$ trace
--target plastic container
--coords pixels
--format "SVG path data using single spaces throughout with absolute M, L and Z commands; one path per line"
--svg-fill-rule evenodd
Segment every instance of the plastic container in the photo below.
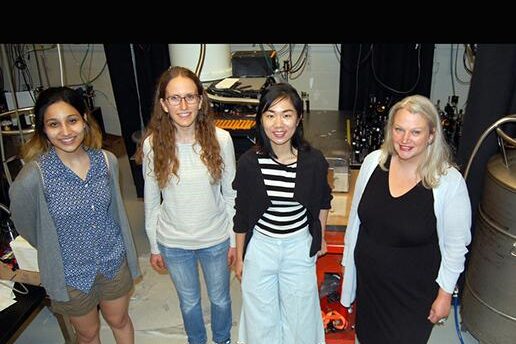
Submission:
M 348 192 L 349 188 L 349 164 L 347 160 L 340 158 L 326 158 L 329 164 L 328 179 L 333 192 Z

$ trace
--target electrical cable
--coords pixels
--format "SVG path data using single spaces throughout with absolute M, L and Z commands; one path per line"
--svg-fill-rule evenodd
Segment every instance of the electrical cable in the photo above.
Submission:
M 303 60 L 302 60 L 300 65 L 294 70 L 291 71 L 291 79 L 294 80 L 300 77 L 302 74 L 306 66 L 308 61 L 308 57 L 309 49 L 308 45 L 305 45 L 302 52 L 301 51 L 302 55 L 304 50 L 304 55 Z M 295 73 L 299 73 L 298 74 L 294 76 Z
M 352 114 L 350 115 L 354 116 L 356 109 L 357 102 L 358 98 L 359 76 L 360 62 L 362 46 L 362 44 L 359 44 L 359 49 L 358 53 L 357 60 L 355 75 L 355 88 L 354 99 L 352 109 Z
M 471 75 L 473 72 L 475 56 L 475 50 L 472 44 L 464 44 L 465 48 L 463 61 L 466 71 Z
M 27 295 L 29 292 L 27 288 L 23 283 L 19 282 L 17 282 L 21 287 L 22 285 L 23 290 L 20 290 L 14 287 L 14 284 L 11 288 L 10 284 L 7 283 L 1 280 L 0 279 L 0 284 L 4 285 L 5 287 L 10 288 L 14 291 L 18 293 L 23 295 Z
M 89 53 L 91 57 L 90 60 L 90 67 L 92 63 L 94 48 L 90 49 L 90 44 L 87 44 L 86 52 L 80 62 L 76 58 L 70 46 L 68 47 L 69 53 L 77 64 L 79 64 L 79 76 L 82 82 L 78 84 L 68 84 L 69 87 L 89 86 L 101 76 L 105 70 L 107 66 L 107 60 L 105 61 L 103 66 L 96 76 L 92 78 L 89 77 L 90 73 L 88 73 L 88 78 L 83 72 L 83 68 Z M 90 71 L 91 73 L 91 66 Z
M 352 65 L 354 66 L 350 66 L 350 63 L 344 59 L 342 59 L 342 53 L 341 55 L 342 65 L 346 70 L 347 71 L 351 73 L 354 72 L 355 64 Z M 370 57 L 372 49 L 373 44 L 370 44 L 370 46 L 368 52 L 364 55 L 360 61 L 360 64 L 362 64 Z
M 341 50 L 341 49 L 338 44 L 332 44 L 334 53 L 335 53 L 336 58 L 339 64 L 340 64 Z
M 2 57 L 4 61 L 7 61 L 7 66 L 9 69 L 9 77 L 10 89 L 12 90 L 14 107 L 17 109 L 19 104 L 18 104 L 16 80 L 15 81 L 14 73 L 11 62 L 13 61 L 13 51 L 10 51 L 13 49 L 12 45 L 5 44 L 1 45 Z M 0 140 L 0 150 L 2 153 L 2 160 L 4 160 L 4 155 L 3 140 Z M 12 181 L 10 178 L 9 170 L 6 168 L 5 170 L 6 176 L 8 179 L 9 185 L 11 185 Z M 5 162 L 4 165 L 5 168 Z
M 80 64 L 79 69 L 79 75 L 82 82 L 86 85 L 88 84 L 86 75 L 83 75 L 83 71 L 84 65 L 87 59 L 89 52 L 90 48 L 90 44 L 87 44 L 86 50 Z
M 206 44 L 200 44 L 200 48 L 198 61 L 194 72 L 200 80 L 200 78 L 202 71 L 205 59 L 206 51 Z
M 306 62 L 308 54 L 308 44 L 304 44 L 302 49 L 298 58 L 294 64 L 291 64 L 291 69 L 290 73 L 291 75 L 298 72 L 304 65 Z
M 140 124 L 140 132 L 143 137 L 143 134 L 145 130 L 145 124 L 143 118 L 142 110 L 141 97 L 141 93 L 139 88 L 138 75 L 135 62 L 136 61 L 135 54 L 134 50 L 135 50 L 134 46 L 136 46 L 134 44 L 130 44 L 130 49 L 132 61 L 132 69 L 135 80 L 135 84 L 136 88 L 138 105 L 138 112 Z M 132 135 L 135 133 L 131 134 Z
M 36 44 L 32 44 L 34 56 L 35 56 L 35 59 L 37 70 L 39 82 L 39 85 L 41 88 L 42 84 L 42 77 L 40 68 L 38 55 L 37 52 L 35 45 Z M 30 52 L 29 50 L 28 54 Z
M 450 53 L 450 72 L 452 88 L 452 95 L 455 96 L 456 94 L 455 86 L 454 82 L 453 65 L 453 44 L 451 44 Z
M 455 54 L 455 58 L 454 73 L 455 77 L 459 83 L 465 85 L 469 85 L 470 83 L 470 81 L 465 81 L 460 78 L 458 74 L 457 62 L 458 58 L 459 46 L 458 44 L 457 47 Z M 465 55 L 465 51 L 463 54 L 463 62 L 464 64 Z
M 458 313 L 458 302 L 459 304 L 458 295 L 458 288 L 456 287 L 452 295 L 453 306 L 454 310 L 454 315 L 455 327 L 457 335 L 461 344 L 464 344 L 464 342 L 460 328 L 459 324 Z
M 50 84 L 47 65 L 46 61 L 45 50 L 50 50 L 48 49 L 42 49 L 41 52 L 41 57 L 43 68 L 44 73 L 47 87 L 50 87 Z M 53 45 L 52 49 L 56 48 L 56 45 Z
M 271 57 L 268 56 L 266 51 L 264 47 L 263 48 L 263 44 L 259 44 L 260 46 L 261 51 L 268 67 L 272 72 L 274 72 L 272 64 Z
M 18 81 L 21 81 L 22 78 L 25 86 L 25 90 L 29 91 L 29 95 L 35 103 L 34 95 L 30 91 L 34 89 L 32 77 L 29 69 L 27 60 L 25 58 L 26 54 L 29 58 L 30 57 L 29 53 L 25 51 L 25 44 L 10 44 L 12 65 L 16 68 Z M 17 83 L 21 85 L 21 82 Z
M 417 52 L 417 77 L 415 82 L 413 86 L 409 89 L 405 91 L 403 91 L 397 90 L 387 85 L 379 79 L 379 78 L 376 73 L 376 71 L 374 67 L 374 61 L 373 44 L 371 44 L 371 67 L 374 78 L 381 86 L 392 92 L 399 94 L 406 94 L 412 92 L 416 88 L 419 83 L 421 74 L 421 44 L 417 44 L 416 46 Z

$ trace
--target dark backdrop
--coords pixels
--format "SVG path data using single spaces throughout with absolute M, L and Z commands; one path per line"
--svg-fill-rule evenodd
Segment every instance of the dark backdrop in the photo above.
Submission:
M 152 110 L 153 93 L 157 79 L 164 70 L 169 67 L 170 62 L 167 44 L 134 44 L 132 48 L 130 44 L 105 44 L 104 47 L 109 70 L 123 138 L 125 144 L 138 197 L 143 197 L 143 178 L 141 168 L 132 158 L 137 148 L 136 140 L 148 121 Z M 132 54 L 134 52 L 134 64 Z

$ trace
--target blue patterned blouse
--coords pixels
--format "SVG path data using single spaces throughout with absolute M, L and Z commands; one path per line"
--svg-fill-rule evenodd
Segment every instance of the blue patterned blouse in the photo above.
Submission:
M 111 201 L 108 170 L 104 155 L 101 150 L 93 149 L 86 150 L 90 160 L 90 168 L 84 181 L 78 176 L 61 161 L 53 147 L 38 160 L 42 173 L 46 198 L 50 214 L 55 222 L 64 265 L 64 272 L 66 284 L 85 293 L 89 293 L 98 272 L 110 280 L 116 275 L 125 257 L 125 251 L 122 234 L 119 226 L 111 215 L 109 208 Z

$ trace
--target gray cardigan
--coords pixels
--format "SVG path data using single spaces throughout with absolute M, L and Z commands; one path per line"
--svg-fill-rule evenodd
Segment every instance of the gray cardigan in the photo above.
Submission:
M 63 262 L 56 229 L 52 218 L 49 212 L 44 194 L 43 183 L 39 167 L 33 160 L 25 165 L 9 189 L 11 215 L 17 231 L 33 246 L 38 250 L 38 260 L 41 282 L 50 298 L 55 301 L 70 301 L 65 282 Z M 104 151 L 107 158 L 110 177 L 111 199 L 110 211 L 120 226 L 122 232 L 129 268 L 134 279 L 141 275 L 138 264 L 136 252 L 129 224 L 121 195 L 119 184 L 119 172 L 117 158 L 110 151 Z

